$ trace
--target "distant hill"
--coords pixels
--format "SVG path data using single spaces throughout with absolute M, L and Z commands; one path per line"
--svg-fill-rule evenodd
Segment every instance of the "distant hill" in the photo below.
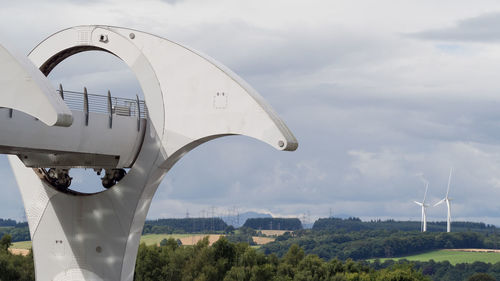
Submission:
M 303 228 L 301 223 L 298 218 L 248 218 L 243 226 L 246 227 L 252 228 L 256 230 L 299 230 Z
M 351 231 L 374 230 L 389 230 L 412 231 L 420 231 L 420 221 L 402 221 L 388 220 L 362 221 L 358 218 L 351 217 L 346 219 L 336 218 L 321 218 L 316 221 L 313 226 L 312 230 L 340 230 Z M 466 231 L 483 232 L 491 233 L 497 231 L 497 228 L 493 225 L 486 224 L 481 222 L 452 222 L 452 232 L 462 232 Z M 427 232 L 442 232 L 446 231 L 446 222 L 427 222 Z
M 245 212 L 238 215 L 232 216 L 228 216 L 222 217 L 225 223 L 229 224 L 227 225 L 232 225 L 233 227 L 238 228 L 244 225 L 245 222 L 250 218 L 272 218 L 271 214 L 265 213 L 250 212 L 252 211 L 248 212 Z
M 338 218 L 318 219 L 312 229 L 300 230 L 277 237 L 275 241 L 260 247 L 267 254 L 273 253 L 284 257 L 291 245 L 296 244 L 304 248 L 305 254 L 315 254 L 324 259 L 329 260 L 336 257 L 340 259 L 361 259 L 406 256 L 438 249 L 472 248 L 483 249 L 496 249 L 500 247 L 500 234 L 495 226 L 482 223 L 470 222 L 456 222 L 452 224 L 452 233 L 446 233 L 446 222 L 429 222 L 428 227 L 429 231 L 424 233 L 420 232 L 420 222 L 408 221 L 381 220 L 364 222 L 357 218 L 342 219 Z

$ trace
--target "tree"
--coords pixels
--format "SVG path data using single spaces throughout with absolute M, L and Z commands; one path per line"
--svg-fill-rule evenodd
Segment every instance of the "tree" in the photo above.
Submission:
M 273 276 L 275 275 L 273 266 L 269 264 L 263 264 L 265 265 L 255 266 L 253 267 L 251 272 L 252 276 L 251 275 L 250 281 L 267 281 L 272 280 Z
M 496 281 L 496 279 L 490 275 L 485 273 L 475 273 L 466 280 L 471 281 Z
M 297 266 L 299 263 L 304 257 L 304 250 L 297 245 L 298 244 L 293 244 L 287 253 L 284 258 L 285 262 L 293 266 Z
M 228 225 L 225 230 L 225 233 L 228 234 L 234 234 L 235 230 L 234 226 L 230 225 Z
M 377 275 L 376 281 L 431 281 L 428 277 L 423 276 L 422 273 L 418 272 L 409 264 L 401 264 L 389 269 L 384 269 L 378 272 L 377 271 Z
M 0 250 L 6 252 L 7 252 L 10 246 L 12 245 L 11 240 L 12 240 L 11 235 L 7 235 L 9 234 L 5 235 L 0 239 Z

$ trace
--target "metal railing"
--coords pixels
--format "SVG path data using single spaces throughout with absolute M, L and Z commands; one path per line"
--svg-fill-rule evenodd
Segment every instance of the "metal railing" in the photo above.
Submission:
M 89 126 L 89 117 L 90 113 L 99 113 L 108 115 L 108 124 L 111 129 L 113 125 L 113 116 L 121 116 L 136 117 L 137 121 L 137 130 L 141 130 L 141 119 L 145 119 L 149 116 L 145 102 L 137 97 L 136 99 L 132 99 L 112 97 L 109 91 L 107 96 L 102 95 L 90 94 L 87 93 L 87 89 L 85 87 L 83 92 L 67 91 L 63 90 L 62 85 L 60 85 L 57 91 L 70 110 L 83 111 L 85 115 L 85 125 Z M 9 108 L 9 118 L 13 118 L 13 109 Z M 4 107 L 0 107 L 0 109 L 4 109 Z
M 112 97 L 108 91 L 108 96 L 92 94 L 87 94 L 85 89 L 84 92 L 79 92 L 63 90 L 57 90 L 67 105 L 71 110 L 75 110 L 93 113 L 113 114 L 123 116 L 133 116 L 143 118 L 147 118 L 147 108 L 145 102 L 137 98 L 136 100 L 132 99 Z

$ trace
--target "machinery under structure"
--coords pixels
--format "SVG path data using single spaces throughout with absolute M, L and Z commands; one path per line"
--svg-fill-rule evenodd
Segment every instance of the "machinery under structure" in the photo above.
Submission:
M 285 124 L 259 94 L 235 74 L 221 64 L 208 57 L 177 43 L 144 32 L 118 27 L 91 25 L 68 28 L 51 35 L 34 48 L 27 57 L 17 55 L 0 45 L 0 81 L 2 88 L 0 103 L 0 154 L 7 154 L 23 200 L 33 245 L 36 279 L 60 281 L 101 280 L 133 280 L 137 252 L 144 223 L 153 197 L 162 179 L 172 166 L 186 153 L 209 140 L 231 135 L 245 135 L 265 142 L 279 150 L 294 151 L 299 144 Z M 134 73 L 144 94 L 144 100 L 120 98 L 88 94 L 86 89 L 81 93 L 56 89 L 46 77 L 57 65 L 72 55 L 88 51 L 100 51 L 109 53 L 121 59 Z M 90 194 L 84 194 L 71 189 L 70 168 L 93 168 L 101 177 L 105 191 Z

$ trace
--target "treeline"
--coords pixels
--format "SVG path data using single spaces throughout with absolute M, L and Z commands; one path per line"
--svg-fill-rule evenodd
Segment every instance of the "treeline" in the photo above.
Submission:
M 280 256 L 284 256 L 291 245 L 296 244 L 304 248 L 306 254 L 315 254 L 326 260 L 337 258 L 344 260 L 350 258 L 357 260 L 380 257 L 391 257 L 404 256 L 437 249 L 466 248 L 491 248 L 496 249 L 500 244 L 500 234 L 469 232 L 446 233 L 426 232 L 428 233 L 379 230 L 360 231 L 354 232 L 341 231 L 333 233 L 329 231 L 302 230 L 294 233 L 293 235 L 287 234 L 280 237 L 273 242 L 262 246 L 262 250 L 266 253 L 274 253 Z
M 161 234 L 184 233 L 204 233 L 225 231 L 229 226 L 220 218 L 212 217 L 214 218 L 188 218 L 172 219 L 168 219 L 146 220 L 143 230 L 143 234 Z
M 15 242 L 22 241 L 26 241 L 30 240 L 30 236 L 27 222 L 18 222 L 14 220 L 10 219 L 0 219 L 0 237 L 2 237 L 6 235 L 10 236 L 12 241 Z
M 29 241 L 31 239 L 30 236 L 29 230 L 27 226 L 22 226 L 24 227 L 0 227 L 0 237 L 2 237 L 6 235 L 10 236 L 13 242 L 25 241 Z
M 245 227 L 252 228 L 256 230 L 298 230 L 302 229 L 302 224 L 298 218 L 250 218 L 246 220 L 243 226 Z
M 356 262 L 351 260 L 343 261 L 336 259 L 326 261 L 315 255 L 307 255 L 298 245 L 292 245 L 285 255 L 280 259 L 275 254 L 266 255 L 244 243 L 232 243 L 223 238 L 210 246 L 207 237 L 194 246 L 181 246 L 174 239 L 170 239 L 158 246 L 152 246 L 140 245 L 137 258 L 134 280 L 139 281 L 155 281 L 159 280 L 186 281 L 291 281 L 393 281 L 412 281 L 427 280 L 458 281 L 462 280 L 473 281 L 500 280 L 500 263 L 492 264 L 477 262 L 470 264 L 458 264 L 454 266 L 447 262 L 428 262 L 386 261 L 382 263 L 377 260 L 372 263 Z M 19 255 L 13 255 L 7 250 L 11 243 L 10 238 L 7 234 L 0 239 L 0 280 L 8 280 L 31 281 L 35 280 L 33 257 L 31 253 L 26 257 Z
M 303 250 L 296 245 L 292 246 L 283 257 L 279 258 L 275 255 L 266 255 L 244 243 L 233 244 L 222 238 L 211 246 L 208 245 L 208 238 L 191 247 L 179 246 L 175 240 L 171 239 L 163 246 L 148 246 L 140 244 L 134 280 L 139 281 L 167 280 L 176 281 L 192 281 L 196 280 L 211 281 L 300 281 L 341 281 L 362 280 L 385 281 L 408 281 L 431 280 L 420 272 L 414 269 L 408 264 L 375 270 L 368 265 L 350 260 L 344 262 L 334 259 L 327 262 L 314 255 L 306 255 Z
M 427 262 L 421 262 L 417 261 L 411 262 L 412 266 L 418 271 L 423 273 L 425 276 L 429 276 L 433 281 L 448 281 L 471 280 L 489 281 L 500 280 L 500 263 L 491 264 L 482 262 L 464 263 L 453 265 L 447 261 L 441 262 L 436 262 L 432 260 Z M 378 259 L 373 262 L 369 266 L 377 270 L 396 267 L 400 264 L 408 264 L 409 262 L 405 260 L 396 261 L 392 260 L 387 260 L 381 263 Z
M 415 221 L 375 220 L 364 222 L 357 218 L 353 217 L 345 219 L 337 218 L 321 218 L 314 222 L 312 229 L 317 230 L 332 230 L 336 231 L 340 230 L 351 231 L 374 230 L 391 230 L 412 231 L 416 231 L 420 230 L 420 222 Z M 451 228 L 455 232 L 469 231 L 484 232 L 496 232 L 497 228 L 493 225 L 486 224 L 481 222 L 452 222 Z M 446 221 L 440 222 L 427 222 L 427 232 L 442 232 L 446 231 Z
M 1 219 L 0 217 L 0 227 L 6 227 L 27 226 L 27 224 L 25 223 L 18 223 L 17 221 L 10 219 Z

